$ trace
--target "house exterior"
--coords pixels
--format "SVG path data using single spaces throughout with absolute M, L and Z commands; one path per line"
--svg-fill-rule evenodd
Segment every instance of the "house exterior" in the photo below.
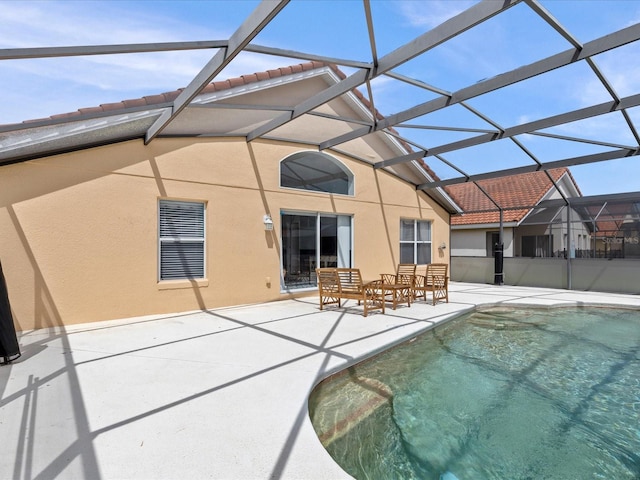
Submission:
M 636 202 L 613 202 L 609 201 L 601 208 L 591 206 L 586 208 L 587 213 L 592 220 L 596 231 L 593 236 L 592 249 L 590 256 L 594 258 L 621 259 L 640 259 L 640 223 L 638 216 L 640 205 Z
M 275 131 L 273 137 L 246 140 L 247 119 L 239 105 L 261 105 L 253 110 L 250 126 L 269 120 L 278 105 L 294 105 L 340 79 L 340 72 L 330 66 L 313 62 L 209 84 L 182 114 L 151 142 L 145 142 L 144 133 L 169 98 L 174 98 L 177 92 L 101 106 L 28 123 L 1 133 L 0 142 L 0 255 L 17 330 L 23 330 L 144 315 L 172 313 L 316 295 L 315 266 L 353 266 L 361 269 L 364 278 L 377 278 L 381 272 L 394 271 L 397 262 L 449 262 L 448 252 L 436 247 L 449 239 L 449 219 L 455 205 L 443 191 L 427 194 L 414 187 L 428 179 L 431 173 L 416 161 L 375 169 L 372 161 L 407 154 L 407 147 L 382 132 L 352 141 L 338 149 L 320 150 L 313 140 L 321 134 L 335 136 L 356 127 L 346 122 L 330 121 L 338 116 L 355 119 L 371 117 L 365 99 L 355 91 L 324 104 L 319 115 L 305 115 Z
M 582 194 L 568 168 L 557 168 L 547 172 L 540 171 L 479 181 L 477 186 L 471 182 L 448 186 L 447 191 L 465 213 L 451 218 L 451 256 L 493 257 L 500 233 L 500 212 L 495 204 L 502 208 L 502 220 L 504 257 L 550 257 L 581 256 L 590 250 L 592 231 L 588 222 L 584 222 L 577 211 L 565 208 L 535 208 L 540 202 L 564 197 L 578 197 Z M 567 210 L 571 211 L 571 235 L 568 237 Z

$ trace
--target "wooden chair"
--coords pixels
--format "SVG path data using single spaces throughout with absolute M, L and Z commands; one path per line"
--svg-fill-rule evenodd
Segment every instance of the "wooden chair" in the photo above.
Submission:
M 415 278 L 417 265 L 415 264 L 398 264 L 397 269 L 395 274 L 381 274 L 381 279 L 384 283 L 389 284 L 403 284 L 413 286 Z
M 385 294 L 391 299 L 394 311 L 398 303 L 406 302 L 410 308 L 411 301 L 413 294 L 413 287 L 415 282 L 416 264 L 398 264 L 397 269 L 395 274 L 381 274 L 381 280 L 385 287 Z
M 385 306 L 384 297 L 382 289 L 382 282 L 378 280 L 364 283 L 359 269 L 351 268 L 335 268 L 338 278 L 340 291 L 339 295 L 341 299 L 354 299 L 358 301 L 358 305 L 362 304 L 364 309 L 364 316 L 366 317 L 369 310 L 381 309 L 383 314 L 385 313 Z
M 337 304 L 339 308 L 341 305 L 339 282 L 335 268 L 317 268 L 316 270 L 320 303 L 320 310 L 323 310 L 324 306 L 325 305 Z
M 439 300 L 444 300 L 448 303 L 448 264 L 428 264 L 426 267 L 425 275 L 416 275 L 413 290 L 414 299 L 421 297 L 427 300 L 427 292 L 431 292 L 433 306 Z
M 351 299 L 357 300 L 359 305 L 363 305 L 365 318 L 370 310 L 381 309 L 383 314 L 385 311 L 385 305 L 382 284 L 380 280 L 364 283 L 359 269 L 347 268 L 318 268 L 316 270 L 318 281 L 318 289 L 320 300 L 320 309 L 329 304 L 337 304 L 340 308 L 342 305 L 342 300 Z

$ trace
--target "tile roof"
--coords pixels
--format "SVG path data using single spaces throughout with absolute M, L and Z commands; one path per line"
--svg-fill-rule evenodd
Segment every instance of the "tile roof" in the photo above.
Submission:
M 533 172 L 490 179 L 476 182 L 504 209 L 503 216 L 503 222 L 518 222 L 524 218 L 531 209 L 523 208 L 516 209 L 515 207 L 536 205 L 553 186 L 553 185 L 544 171 Z M 500 223 L 500 214 L 496 207 L 473 182 L 447 186 L 445 190 L 462 209 L 467 212 L 478 212 L 452 216 L 450 225 L 467 225 Z M 548 170 L 555 183 L 565 174 L 569 175 L 574 184 L 573 178 L 567 167 Z M 480 212 L 480 210 L 493 210 Z
M 590 206 L 586 208 L 588 214 L 593 218 L 597 218 L 596 222 L 597 230 L 594 234 L 595 237 L 601 237 L 618 236 L 624 233 L 625 220 L 634 223 L 634 217 L 638 218 L 636 213 L 634 216 L 635 211 L 634 204 L 630 202 L 618 203 L 608 202 L 603 209 L 600 205 L 596 206 Z
M 258 72 L 211 83 L 204 87 L 199 94 L 209 94 L 253 83 L 291 75 L 320 68 L 329 67 L 342 80 L 347 78 L 346 74 L 340 70 L 337 65 L 318 61 L 310 61 L 304 63 Z M 25 124 L 51 120 L 65 120 L 87 114 L 115 113 L 120 110 L 130 108 L 152 106 L 160 106 L 174 101 L 185 88 L 181 88 L 174 91 L 111 103 L 102 104 L 98 106 L 78 109 L 77 111 L 58 114 L 46 118 L 26 120 L 21 123 Z M 372 111 L 372 103 L 355 87 L 352 92 L 365 107 L 368 111 Z M 423 160 L 419 158 L 418 162 L 431 178 L 436 181 L 440 180 L 434 171 Z M 404 149 L 408 152 L 414 151 L 409 144 L 398 139 Z M 375 108 L 376 119 L 380 120 L 386 118 Z M 391 126 L 390 131 L 397 133 Z
M 119 102 L 102 104 L 98 106 L 85 108 L 81 108 L 74 112 L 70 112 L 53 115 L 47 118 L 27 120 L 21 123 L 28 123 L 46 120 L 71 118 L 91 113 L 108 113 L 133 107 L 156 106 L 171 102 L 185 89 L 181 88 L 174 91 L 153 95 L 145 96 L 141 98 L 123 100 Z M 273 79 L 286 76 L 327 66 L 331 66 L 336 71 L 337 67 L 326 64 L 322 62 L 311 61 L 304 63 L 251 74 L 220 81 L 215 81 L 207 85 L 200 93 L 207 94 L 261 81 Z

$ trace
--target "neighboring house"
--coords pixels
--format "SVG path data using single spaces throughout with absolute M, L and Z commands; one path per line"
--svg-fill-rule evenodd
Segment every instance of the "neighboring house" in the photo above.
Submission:
M 586 208 L 587 214 L 595 226 L 596 231 L 593 237 L 591 257 L 598 258 L 636 258 L 640 258 L 640 223 L 638 219 L 640 214 L 640 203 L 634 202 L 617 202 L 609 201 L 599 208 L 591 206 Z
M 451 256 L 493 257 L 500 232 L 500 212 L 496 204 L 502 208 L 504 257 L 527 257 L 580 256 L 589 251 L 592 231 L 589 224 L 582 221 L 578 213 L 572 210 L 571 217 L 571 243 L 567 238 L 567 208 L 535 208 L 541 201 L 562 198 L 558 188 L 565 197 L 580 197 L 581 193 L 568 168 L 557 168 L 548 171 L 553 183 L 545 172 L 541 171 L 479 181 L 477 187 L 473 182 L 448 186 L 446 190 L 465 213 L 451 217 Z M 529 208 L 515 208 L 524 205 Z
M 263 136 L 248 138 L 248 133 L 283 113 L 283 106 L 294 106 L 343 78 L 334 67 L 313 62 L 209 84 L 156 138 L 144 140 L 148 130 L 163 115 L 170 115 L 170 101 L 179 95 L 179 91 L 91 108 L 0 129 L 0 243 L 0 254 L 17 327 L 21 330 L 142 315 L 161 314 L 276 300 L 315 293 L 315 266 L 356 266 L 368 279 L 393 270 L 398 262 L 449 262 L 448 253 L 436 247 L 449 239 L 449 218 L 458 209 L 443 190 L 416 191 L 416 186 L 434 177 L 420 160 L 374 169 L 374 162 L 407 154 L 407 146 L 381 131 L 320 152 L 320 141 L 350 132 L 372 117 L 368 103 L 356 90 L 345 94 Z

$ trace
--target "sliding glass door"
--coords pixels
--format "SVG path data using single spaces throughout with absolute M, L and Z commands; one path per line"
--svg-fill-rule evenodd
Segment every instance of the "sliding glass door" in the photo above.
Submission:
M 287 289 L 308 288 L 317 286 L 315 271 L 316 267 L 350 267 L 352 255 L 351 217 L 343 215 L 309 214 L 303 213 L 282 213 L 282 269 L 283 287 Z

